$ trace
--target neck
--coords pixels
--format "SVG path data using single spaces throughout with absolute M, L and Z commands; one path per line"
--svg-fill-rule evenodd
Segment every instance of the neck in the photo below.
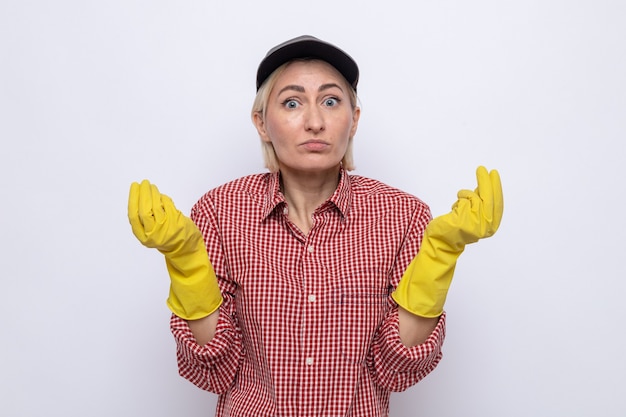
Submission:
M 336 190 L 339 180 L 339 175 L 340 167 L 334 169 L 322 172 L 310 173 L 295 173 L 288 170 L 281 169 L 281 183 L 284 196 L 289 206 L 289 219 L 301 229 L 305 234 L 309 231 L 312 225 L 312 213 L 331 196 Z

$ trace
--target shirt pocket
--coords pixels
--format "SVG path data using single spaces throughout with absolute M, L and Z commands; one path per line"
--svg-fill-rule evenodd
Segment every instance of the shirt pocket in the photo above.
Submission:
M 339 310 L 340 324 L 340 333 L 339 337 L 342 355 L 350 362 L 359 364 L 363 362 L 369 350 L 376 331 L 385 317 L 389 310 L 389 288 L 385 285 L 366 284 L 374 281 L 365 271 L 361 276 L 340 280 L 335 300 Z

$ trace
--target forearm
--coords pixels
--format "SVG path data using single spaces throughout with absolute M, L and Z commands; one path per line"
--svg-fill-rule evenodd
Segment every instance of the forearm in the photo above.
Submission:
M 195 338 L 197 343 L 201 346 L 205 345 L 212 340 L 215 335 L 219 316 L 219 309 L 209 315 L 201 319 L 193 320 L 187 320 L 189 327 Z
M 398 307 L 399 329 L 399 334 L 401 342 L 407 347 L 412 347 L 424 343 L 432 333 L 438 324 L 439 317 L 429 318 L 421 317 L 411 313 L 400 306 Z

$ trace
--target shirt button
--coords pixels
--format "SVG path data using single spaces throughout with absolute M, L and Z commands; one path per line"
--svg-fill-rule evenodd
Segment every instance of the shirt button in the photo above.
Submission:
M 310 358 L 306 358 L 306 365 L 310 365 L 309 366 L 313 364 L 314 362 L 313 358 L 309 357 Z
M 288 213 L 288 209 L 289 208 L 285 207 L 283 209 L 283 214 L 287 215 Z
M 309 245 L 307 249 L 309 253 L 313 253 L 314 251 L 314 247 L 311 245 Z
M 313 294 L 312 294 L 308 296 L 308 301 L 311 302 L 315 302 L 316 300 L 316 296 Z

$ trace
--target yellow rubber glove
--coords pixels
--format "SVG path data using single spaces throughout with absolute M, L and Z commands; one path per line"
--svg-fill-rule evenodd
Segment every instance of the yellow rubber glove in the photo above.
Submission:
M 426 228 L 419 252 L 409 265 L 392 296 L 397 303 L 406 310 L 416 315 L 431 318 L 441 315 L 454 272 L 457 260 L 466 245 L 491 236 L 498 230 L 503 214 L 503 197 L 500 177 L 496 170 L 488 172 L 485 167 L 479 166 L 476 172 L 478 187 L 475 191 L 462 190 L 457 193 L 458 198 L 450 213 L 434 218 Z
M 202 234 L 193 221 L 177 210 L 170 198 L 160 193 L 156 186 L 145 180 L 140 183 L 131 183 L 128 206 L 128 215 L 133 233 L 144 246 L 157 249 L 165 256 L 166 264 L 171 280 L 170 291 L 167 304 L 172 312 L 183 319 L 194 320 L 206 317 L 218 309 L 222 302 L 222 298 L 215 273 L 207 254 Z

